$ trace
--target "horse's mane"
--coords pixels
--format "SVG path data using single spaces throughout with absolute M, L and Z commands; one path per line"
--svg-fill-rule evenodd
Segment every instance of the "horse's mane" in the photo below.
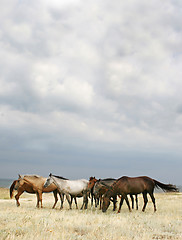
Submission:
M 67 180 L 68 180 L 68 179 L 61 176 L 53 175 L 51 176 L 53 176 L 60 179 Z
M 103 181 L 101 182 L 108 181 L 117 180 L 113 178 L 107 178 L 105 179 L 99 179 L 98 182 L 100 182 Z
M 107 178 L 105 179 L 99 179 L 102 181 L 108 181 L 115 180 L 117 179 L 111 178 Z
M 21 175 L 22 178 L 26 177 L 35 178 L 40 178 L 41 176 L 33 174 L 24 174 L 26 175 Z

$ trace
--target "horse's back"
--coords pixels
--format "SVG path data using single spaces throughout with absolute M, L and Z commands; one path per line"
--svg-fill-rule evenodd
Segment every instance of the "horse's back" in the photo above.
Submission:
M 146 191 L 152 191 L 154 188 L 155 184 L 153 180 L 149 177 L 145 176 L 133 177 L 130 177 L 124 176 L 117 180 L 117 184 L 121 186 L 124 191 L 125 191 L 132 194 L 140 193 Z
M 62 183 L 62 189 L 65 189 L 63 190 L 73 195 L 76 195 L 80 193 L 85 190 L 87 190 L 88 183 L 89 181 L 85 179 L 80 179 L 76 180 L 64 180 L 64 183 Z
M 39 190 L 39 191 L 43 191 L 43 187 L 46 180 L 46 178 L 41 176 L 33 175 L 25 175 L 24 178 L 23 178 L 26 184 L 31 186 L 35 192 L 36 191 Z

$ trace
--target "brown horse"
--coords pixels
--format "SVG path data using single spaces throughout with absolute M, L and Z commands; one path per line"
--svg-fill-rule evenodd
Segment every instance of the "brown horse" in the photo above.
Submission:
M 90 177 L 89 181 L 88 186 L 89 189 L 93 190 L 93 194 L 97 200 L 98 197 L 99 199 L 100 204 L 100 208 L 101 210 L 102 197 L 104 194 L 108 189 L 107 187 L 112 185 L 116 179 L 110 178 L 100 180 L 102 179 L 99 179 L 99 180 L 94 177 Z M 113 210 L 114 212 L 116 208 L 117 196 L 114 196 L 112 202 L 113 200 Z M 104 184 L 101 183 L 103 182 Z M 97 188 L 96 186 L 97 184 Z
M 10 189 L 10 198 L 14 197 L 13 196 L 13 191 L 16 190 L 19 192 L 15 195 L 17 206 L 20 206 L 19 199 L 20 196 L 24 191 L 28 193 L 36 194 L 37 196 L 37 207 L 39 207 L 39 202 L 41 202 L 41 209 L 42 207 L 42 193 L 45 192 L 53 192 L 55 200 L 55 202 L 52 208 L 54 208 L 58 200 L 57 193 L 59 193 L 61 199 L 61 209 L 63 205 L 63 195 L 61 194 L 59 192 L 56 185 L 55 184 L 51 184 L 49 187 L 45 188 L 43 187 L 46 180 L 46 178 L 41 177 L 37 175 L 19 175 L 19 179 L 14 181 L 11 186 Z
M 100 203 L 100 210 L 101 208 L 103 194 L 104 195 L 108 189 L 108 187 L 112 185 L 116 180 L 116 179 L 111 178 L 103 179 L 99 179 L 99 180 L 94 177 L 90 177 L 88 185 L 88 188 L 93 189 L 93 193 L 97 199 L 97 197 L 99 197 Z M 117 196 L 114 196 L 113 201 L 112 199 L 114 205 L 113 208 L 113 212 L 116 208 L 116 200 Z M 130 194 L 130 196 L 132 203 L 132 209 L 134 209 L 134 199 L 132 194 Z M 136 193 L 135 197 L 136 203 L 136 208 L 138 211 L 138 198 Z M 119 196 L 121 199 L 120 195 Z
M 155 199 L 153 194 L 154 190 L 155 187 L 159 188 L 159 187 L 164 191 L 178 192 L 178 188 L 174 185 L 170 184 L 164 184 L 155 180 L 145 176 L 139 177 L 130 177 L 124 176 L 120 178 L 108 189 L 108 190 L 105 194 L 103 200 L 102 211 L 105 212 L 109 206 L 110 202 L 110 197 L 114 195 L 118 195 L 118 194 L 122 195 L 118 212 L 119 213 L 124 200 L 125 200 L 129 209 L 130 212 L 131 210 L 130 205 L 127 196 L 129 194 L 137 194 L 142 193 L 143 195 L 144 201 L 144 205 L 142 211 L 145 211 L 146 206 L 148 201 L 147 196 L 148 192 L 152 200 L 154 207 L 154 213 L 156 210 Z

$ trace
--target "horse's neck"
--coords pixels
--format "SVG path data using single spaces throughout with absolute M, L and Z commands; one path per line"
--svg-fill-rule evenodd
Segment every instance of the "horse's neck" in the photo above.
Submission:
M 52 177 L 53 182 L 51 182 L 60 187 L 62 187 L 64 183 L 65 182 L 67 181 L 59 178 Z
M 110 186 L 116 181 L 114 180 L 108 180 L 106 181 L 102 181 L 99 183 L 103 185 L 105 184 Z M 103 183 L 104 184 L 102 184 L 102 183 Z

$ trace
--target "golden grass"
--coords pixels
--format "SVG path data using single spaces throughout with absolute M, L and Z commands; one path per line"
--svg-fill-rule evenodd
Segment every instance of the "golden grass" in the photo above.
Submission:
M 23 194 L 24 198 L 20 198 L 21 207 L 16 207 L 15 199 L 9 199 L 9 193 L 7 189 L 0 189 L 0 202 L 1 206 L 0 217 L 0 239 L 46 239 L 77 240 L 81 239 L 88 240 L 130 240 L 173 239 L 182 239 L 182 194 L 180 193 L 173 194 L 161 193 L 156 193 L 155 195 L 157 206 L 157 212 L 153 213 L 153 206 L 150 199 L 144 214 L 141 210 L 143 203 L 142 195 L 139 198 L 139 211 L 133 210 L 130 214 L 124 202 L 120 215 L 112 211 L 112 204 L 106 213 L 102 213 L 100 210 L 90 207 L 90 201 L 88 210 L 76 210 L 73 203 L 73 210 L 69 210 L 67 202 L 64 203 L 64 210 L 59 210 L 60 202 L 55 210 L 51 209 L 54 201 L 53 194 L 51 193 L 43 195 L 43 209 L 36 209 L 36 196 L 29 194 Z M 78 200 L 80 206 L 81 206 L 82 200 Z
M 9 189 L 5 188 L 0 188 L 0 199 L 9 199 L 10 198 Z

